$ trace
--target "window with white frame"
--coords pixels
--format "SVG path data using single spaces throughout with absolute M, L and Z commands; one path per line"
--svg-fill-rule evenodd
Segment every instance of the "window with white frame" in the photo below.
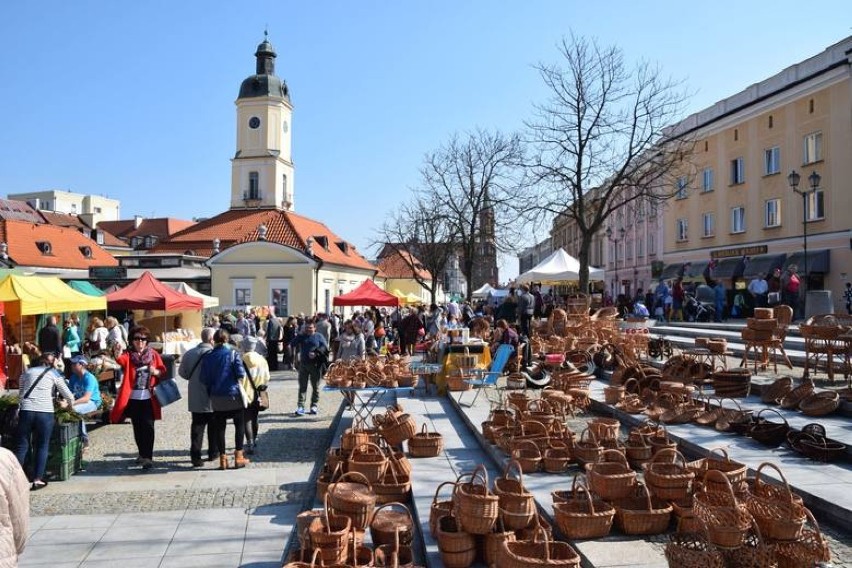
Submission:
M 822 160 L 823 152 L 823 140 L 821 132 L 815 132 L 805 136 L 803 143 L 803 164 L 809 164 Z
M 233 304 L 239 306 L 250 305 L 252 302 L 252 297 L 253 279 L 232 279 Z
M 688 220 L 685 218 L 681 218 L 676 220 L 676 240 L 679 242 L 686 241 L 688 238 Z
M 780 147 L 776 146 L 771 148 L 765 149 L 764 154 L 764 174 L 767 175 L 776 174 L 780 172 Z
M 259 199 L 260 195 L 259 186 L 259 175 L 257 171 L 249 172 L 248 183 L 249 181 L 247 199 Z
M 741 156 L 737 158 L 732 160 L 731 163 L 731 185 L 735 185 L 745 183 L 744 166 L 744 160 Z
M 268 280 L 270 305 L 274 306 L 276 311 L 276 315 L 282 316 L 290 314 L 289 295 L 290 279 L 277 278 Z
M 642 238 L 638 238 L 636 242 L 637 244 L 637 258 L 642 258 L 645 256 L 644 253 L 644 241 Z
M 648 254 L 649 256 L 657 254 L 656 253 L 656 240 L 654 235 L 649 235 L 648 238 Z
M 731 210 L 731 233 L 740 233 L 745 232 L 745 211 L 744 207 L 733 207 Z
M 633 243 L 632 239 L 627 239 L 625 242 L 625 259 L 629 260 L 633 258 Z
M 825 218 L 824 197 L 823 189 L 817 189 L 817 190 L 810 192 L 807 197 L 806 217 L 808 221 L 820 220 Z
M 765 227 L 769 228 L 774 227 L 779 227 L 781 224 L 781 200 L 777 198 L 765 201 Z
M 715 235 L 715 216 L 713 212 L 703 213 L 702 219 L 703 223 L 703 231 L 702 233 L 703 237 L 711 237 Z
M 713 168 L 705 168 L 702 173 L 702 192 L 708 192 L 713 191 Z
M 685 199 L 687 196 L 687 179 L 685 176 L 677 177 L 676 186 L 676 199 Z

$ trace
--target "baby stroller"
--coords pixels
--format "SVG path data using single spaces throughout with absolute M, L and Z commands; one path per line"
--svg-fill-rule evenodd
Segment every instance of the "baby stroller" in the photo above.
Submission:
M 715 298 L 713 288 L 702 284 L 697 287 L 694 295 L 686 294 L 684 300 L 684 311 L 687 321 L 698 322 L 712 322 L 715 317 Z

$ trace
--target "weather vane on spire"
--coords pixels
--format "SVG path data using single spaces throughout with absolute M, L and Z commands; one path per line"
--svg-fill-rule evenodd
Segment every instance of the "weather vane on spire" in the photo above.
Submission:
M 264 40 L 267 41 L 268 41 L 268 24 L 266 24 L 264 30 Z

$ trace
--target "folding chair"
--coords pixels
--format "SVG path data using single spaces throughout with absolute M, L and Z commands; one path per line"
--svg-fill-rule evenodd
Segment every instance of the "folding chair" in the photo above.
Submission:
M 482 390 L 487 389 L 496 388 L 497 381 L 502 374 L 509 360 L 515 349 L 512 345 L 506 344 L 502 344 L 498 348 L 492 361 L 491 368 L 487 370 L 474 370 L 473 372 L 478 378 L 463 381 L 476 389 L 476 394 L 471 402 L 465 406 L 472 407 Z M 464 391 L 459 395 L 458 404 L 462 405 L 461 399 L 464 395 Z

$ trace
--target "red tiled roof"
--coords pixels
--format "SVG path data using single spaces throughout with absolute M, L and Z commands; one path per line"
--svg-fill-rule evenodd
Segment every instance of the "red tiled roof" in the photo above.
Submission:
M 41 219 L 38 212 L 25 202 L 16 200 L 0 199 L 0 219 L 25 221 L 33 223 L 40 223 Z
M 75 214 L 39 210 L 39 213 L 44 220 L 45 223 L 62 227 L 68 227 L 78 229 L 84 229 L 91 230 L 91 227 L 82 220 Z
M 136 236 L 156 236 L 159 240 L 164 240 L 179 232 L 195 225 L 195 221 L 189 221 L 171 218 L 153 218 L 151 219 L 142 219 L 138 229 L 135 225 L 135 220 L 103 221 L 98 223 L 98 227 L 104 230 L 112 233 L 118 237 L 126 240 Z
M 174 235 L 166 242 L 162 242 L 152 249 L 153 253 L 193 251 L 200 256 L 212 256 L 212 240 L 220 238 L 220 250 L 245 242 L 257 241 L 258 236 L 257 227 L 262 224 L 267 227 L 266 240 L 300 250 L 305 250 L 307 238 L 314 237 L 313 254 L 323 262 L 367 270 L 376 270 L 375 266 L 358 253 L 354 246 L 345 241 L 330 230 L 325 224 L 291 212 L 273 208 L 252 210 L 229 210 L 199 223 Z
M 411 279 L 415 278 L 415 274 L 423 280 L 432 280 L 431 274 L 423 267 L 418 259 L 406 251 L 388 251 L 388 254 L 380 259 L 378 264 L 381 270 L 385 273 L 387 278 L 394 279 Z
M 22 266 L 27 266 L 72 269 L 86 269 L 91 266 L 116 266 L 118 261 L 91 239 L 72 228 L 66 228 L 48 224 L 37 224 L 20 221 L 4 220 L 0 222 L 0 238 L 8 244 L 8 254 L 15 263 Z M 38 244 L 44 242 L 50 243 L 50 254 L 44 254 Z M 88 246 L 91 251 L 91 258 L 86 258 L 80 248 Z

